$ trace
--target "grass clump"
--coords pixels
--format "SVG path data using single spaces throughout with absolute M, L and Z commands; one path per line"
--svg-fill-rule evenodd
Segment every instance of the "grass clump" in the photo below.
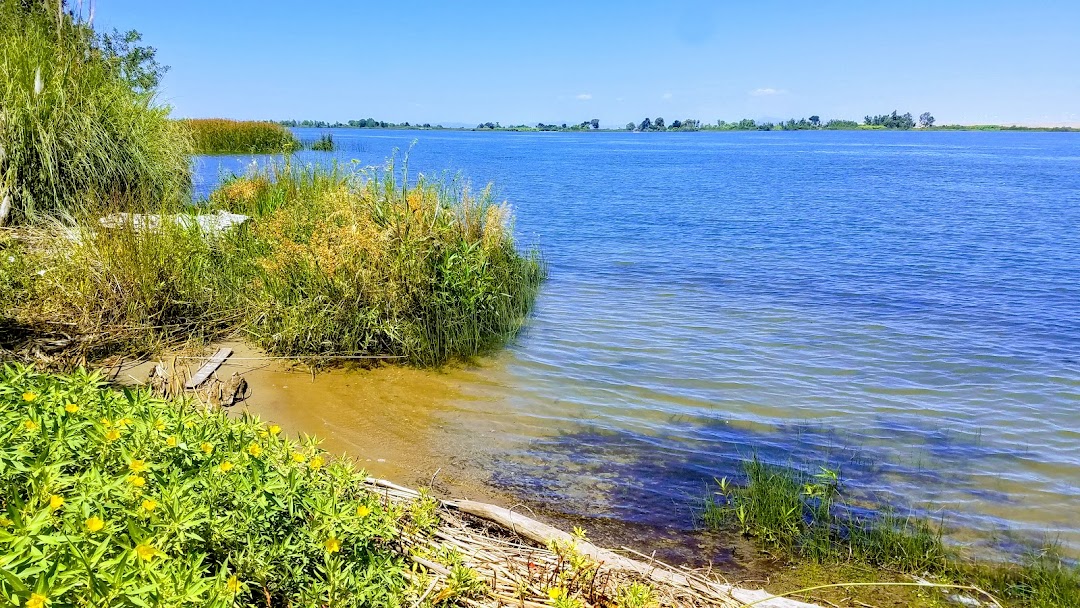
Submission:
M 0 243 L 1 253 L 11 260 L 0 267 L 0 292 L 11 298 L 7 314 L 27 327 L 46 324 L 89 339 L 77 341 L 91 361 L 112 354 L 150 354 L 182 341 L 206 341 L 239 331 L 273 354 L 291 356 L 391 356 L 418 365 L 438 365 L 450 359 L 480 354 L 513 337 L 522 325 L 545 273 L 537 254 L 518 252 L 512 237 L 509 208 L 494 202 L 489 189 L 475 194 L 463 186 L 425 180 L 406 187 L 392 167 L 379 172 L 280 166 L 228 181 L 207 201 L 210 210 L 229 210 L 251 216 L 251 222 L 224 234 L 206 234 L 195 223 L 163 222 L 158 228 L 137 230 L 131 224 L 108 230 L 91 224 L 73 229 L 41 228 Z
M 316 151 L 333 151 L 335 147 L 332 134 L 328 133 L 323 135 L 317 140 L 311 143 L 310 149 Z
M 119 55 L 116 39 L 99 35 L 68 13 L 58 19 L 55 4 L 50 13 L 35 3 L 0 0 L 0 147 L 0 208 L 7 208 L 7 224 L 33 223 L 46 219 L 79 217 L 87 212 L 118 207 L 156 207 L 175 204 L 189 193 L 191 141 L 186 132 L 168 119 L 169 108 L 158 104 L 152 88 L 137 87 L 129 77 L 146 55 Z M 150 76 L 148 84 L 156 84 L 156 75 Z
M 207 118 L 209 119 L 184 119 L 178 122 L 193 137 L 195 154 L 270 154 L 297 151 L 303 146 L 288 129 L 276 123 L 265 121 L 240 121 L 225 119 Z
M 105 389 L 99 376 L 79 371 L 69 376 L 44 375 L 22 366 L 0 366 L 0 549 L 0 596 L 11 605 L 160 606 L 198 605 L 399 606 L 407 583 L 400 555 L 394 552 L 400 508 L 388 506 L 363 486 L 363 475 L 343 462 L 329 462 L 312 441 L 300 443 L 281 438 L 279 427 L 264 425 L 254 418 L 233 419 L 221 412 L 204 412 L 180 401 L 159 401 L 139 391 Z
M 903 516 L 887 511 L 883 512 L 852 503 L 843 496 L 839 472 L 822 466 L 815 475 L 791 468 L 771 465 L 754 458 L 744 463 L 745 480 L 740 485 L 721 478 L 711 498 L 706 502 L 702 520 L 711 529 L 734 529 L 757 540 L 769 553 L 810 564 L 867 566 L 891 573 L 936 577 L 943 585 L 975 586 L 1017 606 L 1060 608 L 1080 608 L 1080 568 L 1066 563 L 1052 547 L 1029 556 L 1017 564 L 976 563 L 949 549 L 942 540 L 941 526 L 915 515 Z M 871 585 L 866 579 L 853 584 Z M 894 581 L 888 584 L 912 585 Z

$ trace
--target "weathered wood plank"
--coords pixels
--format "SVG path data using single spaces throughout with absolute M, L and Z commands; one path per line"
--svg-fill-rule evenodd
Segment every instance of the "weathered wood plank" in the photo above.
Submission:
M 224 362 L 234 351 L 229 348 L 221 348 L 212 356 L 210 360 L 199 369 L 185 384 L 185 390 L 193 390 L 197 388 L 207 380 Z

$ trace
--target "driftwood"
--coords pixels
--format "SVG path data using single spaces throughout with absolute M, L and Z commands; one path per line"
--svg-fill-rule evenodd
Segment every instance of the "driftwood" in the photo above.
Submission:
M 632 582 L 645 582 L 655 590 L 659 606 L 685 608 L 759 606 L 763 608 L 818 608 L 812 604 L 774 596 L 765 591 L 740 588 L 705 572 L 673 567 L 654 560 L 642 561 L 599 547 L 551 526 L 498 506 L 466 500 L 439 500 L 441 526 L 429 537 L 405 534 L 411 548 L 408 558 L 436 577 L 426 593 L 431 595 L 439 581 L 448 575 L 448 569 L 425 556 L 450 549 L 464 556 L 465 563 L 489 580 L 490 602 L 470 600 L 467 605 L 476 607 L 499 606 L 521 606 L 532 608 L 552 605 L 546 591 L 564 580 L 567 564 L 557 548 L 572 546 L 575 553 L 586 557 L 595 565 L 588 575 L 588 587 L 577 589 L 589 606 L 607 606 L 620 587 Z M 409 502 L 423 498 L 424 494 L 384 480 L 369 477 L 366 483 L 391 502 Z M 494 537 L 470 521 L 487 522 L 502 532 Z
M 183 387 L 187 390 L 192 390 L 196 389 L 209 379 L 212 374 L 216 371 L 233 352 L 232 348 L 221 348 L 189 379 Z

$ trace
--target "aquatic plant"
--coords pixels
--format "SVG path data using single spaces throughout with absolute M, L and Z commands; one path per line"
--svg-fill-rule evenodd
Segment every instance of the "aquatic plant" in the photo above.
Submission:
M 333 151 L 335 147 L 332 134 L 328 133 L 323 135 L 317 140 L 311 143 L 310 149 L 316 151 Z
M 269 154 L 293 152 L 302 148 L 301 144 L 289 130 L 279 124 L 267 121 L 243 121 L 216 118 L 184 119 L 178 122 L 193 138 L 195 154 Z
M 38 7 L 14 0 L 1 0 L 0 5 L 0 148 L 0 214 L 0 223 L 20 224 L 60 218 L 67 220 L 111 208 L 152 208 L 176 204 L 187 195 L 190 184 L 190 140 L 185 131 L 168 119 L 169 108 L 157 102 L 152 88 L 146 90 L 131 80 L 129 57 L 117 56 L 116 46 L 70 15 L 44 14 Z
M 250 223 L 223 234 L 207 234 L 193 222 L 162 222 L 158 227 L 137 229 L 131 222 L 108 230 L 91 224 L 68 230 L 41 227 L 0 243 L 10 260 L 0 275 L 0 292 L 10 298 L 6 313 L 24 326 L 50 326 L 91 339 L 74 341 L 82 359 L 96 360 L 111 354 L 150 354 L 185 341 L 205 342 L 239 330 L 273 354 L 292 356 L 386 356 L 418 365 L 437 365 L 455 357 L 469 357 L 504 343 L 522 327 L 545 271 L 537 253 L 517 251 L 512 237 L 509 208 L 495 203 L 489 189 L 475 194 L 463 185 L 424 180 L 407 187 L 391 169 L 363 173 L 347 169 L 295 168 L 285 164 L 228 181 L 210 197 L 207 206 L 251 215 Z
M 12 605 L 160 606 L 309 605 L 360 606 L 399 604 L 408 583 L 400 555 L 396 552 L 398 512 L 363 486 L 364 476 L 341 462 L 316 468 L 311 462 L 322 455 L 314 441 L 294 442 L 252 417 L 235 418 L 180 402 L 159 401 L 140 391 L 107 389 L 99 375 L 78 371 L 70 376 L 43 375 L 23 366 L 0 366 L 0 488 L 0 551 L 0 598 Z

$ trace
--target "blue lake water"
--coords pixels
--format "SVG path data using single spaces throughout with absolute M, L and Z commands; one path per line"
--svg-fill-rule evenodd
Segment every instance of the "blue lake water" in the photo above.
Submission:
M 453 463 L 487 472 L 489 482 L 526 498 L 597 516 L 683 528 L 708 479 L 735 473 L 738 459 L 755 452 L 771 461 L 840 466 L 853 489 L 877 500 L 943 513 L 950 524 L 969 530 L 1058 536 L 1076 553 L 1080 540 L 1080 135 L 1055 133 L 907 132 L 685 133 L 501 133 L 335 130 L 336 152 L 297 154 L 302 162 L 382 164 L 395 148 L 410 150 L 410 173 L 459 173 L 479 186 L 490 181 L 515 210 L 519 243 L 541 246 L 551 271 L 528 327 L 516 344 L 469 373 L 442 432 L 459 437 Z M 266 158 L 206 156 L 199 161 L 199 190 L 205 193 L 222 175 Z M 497 432 L 498 440 L 471 439 L 478 424 Z M 314 139 L 325 130 L 297 130 L 302 139 Z

